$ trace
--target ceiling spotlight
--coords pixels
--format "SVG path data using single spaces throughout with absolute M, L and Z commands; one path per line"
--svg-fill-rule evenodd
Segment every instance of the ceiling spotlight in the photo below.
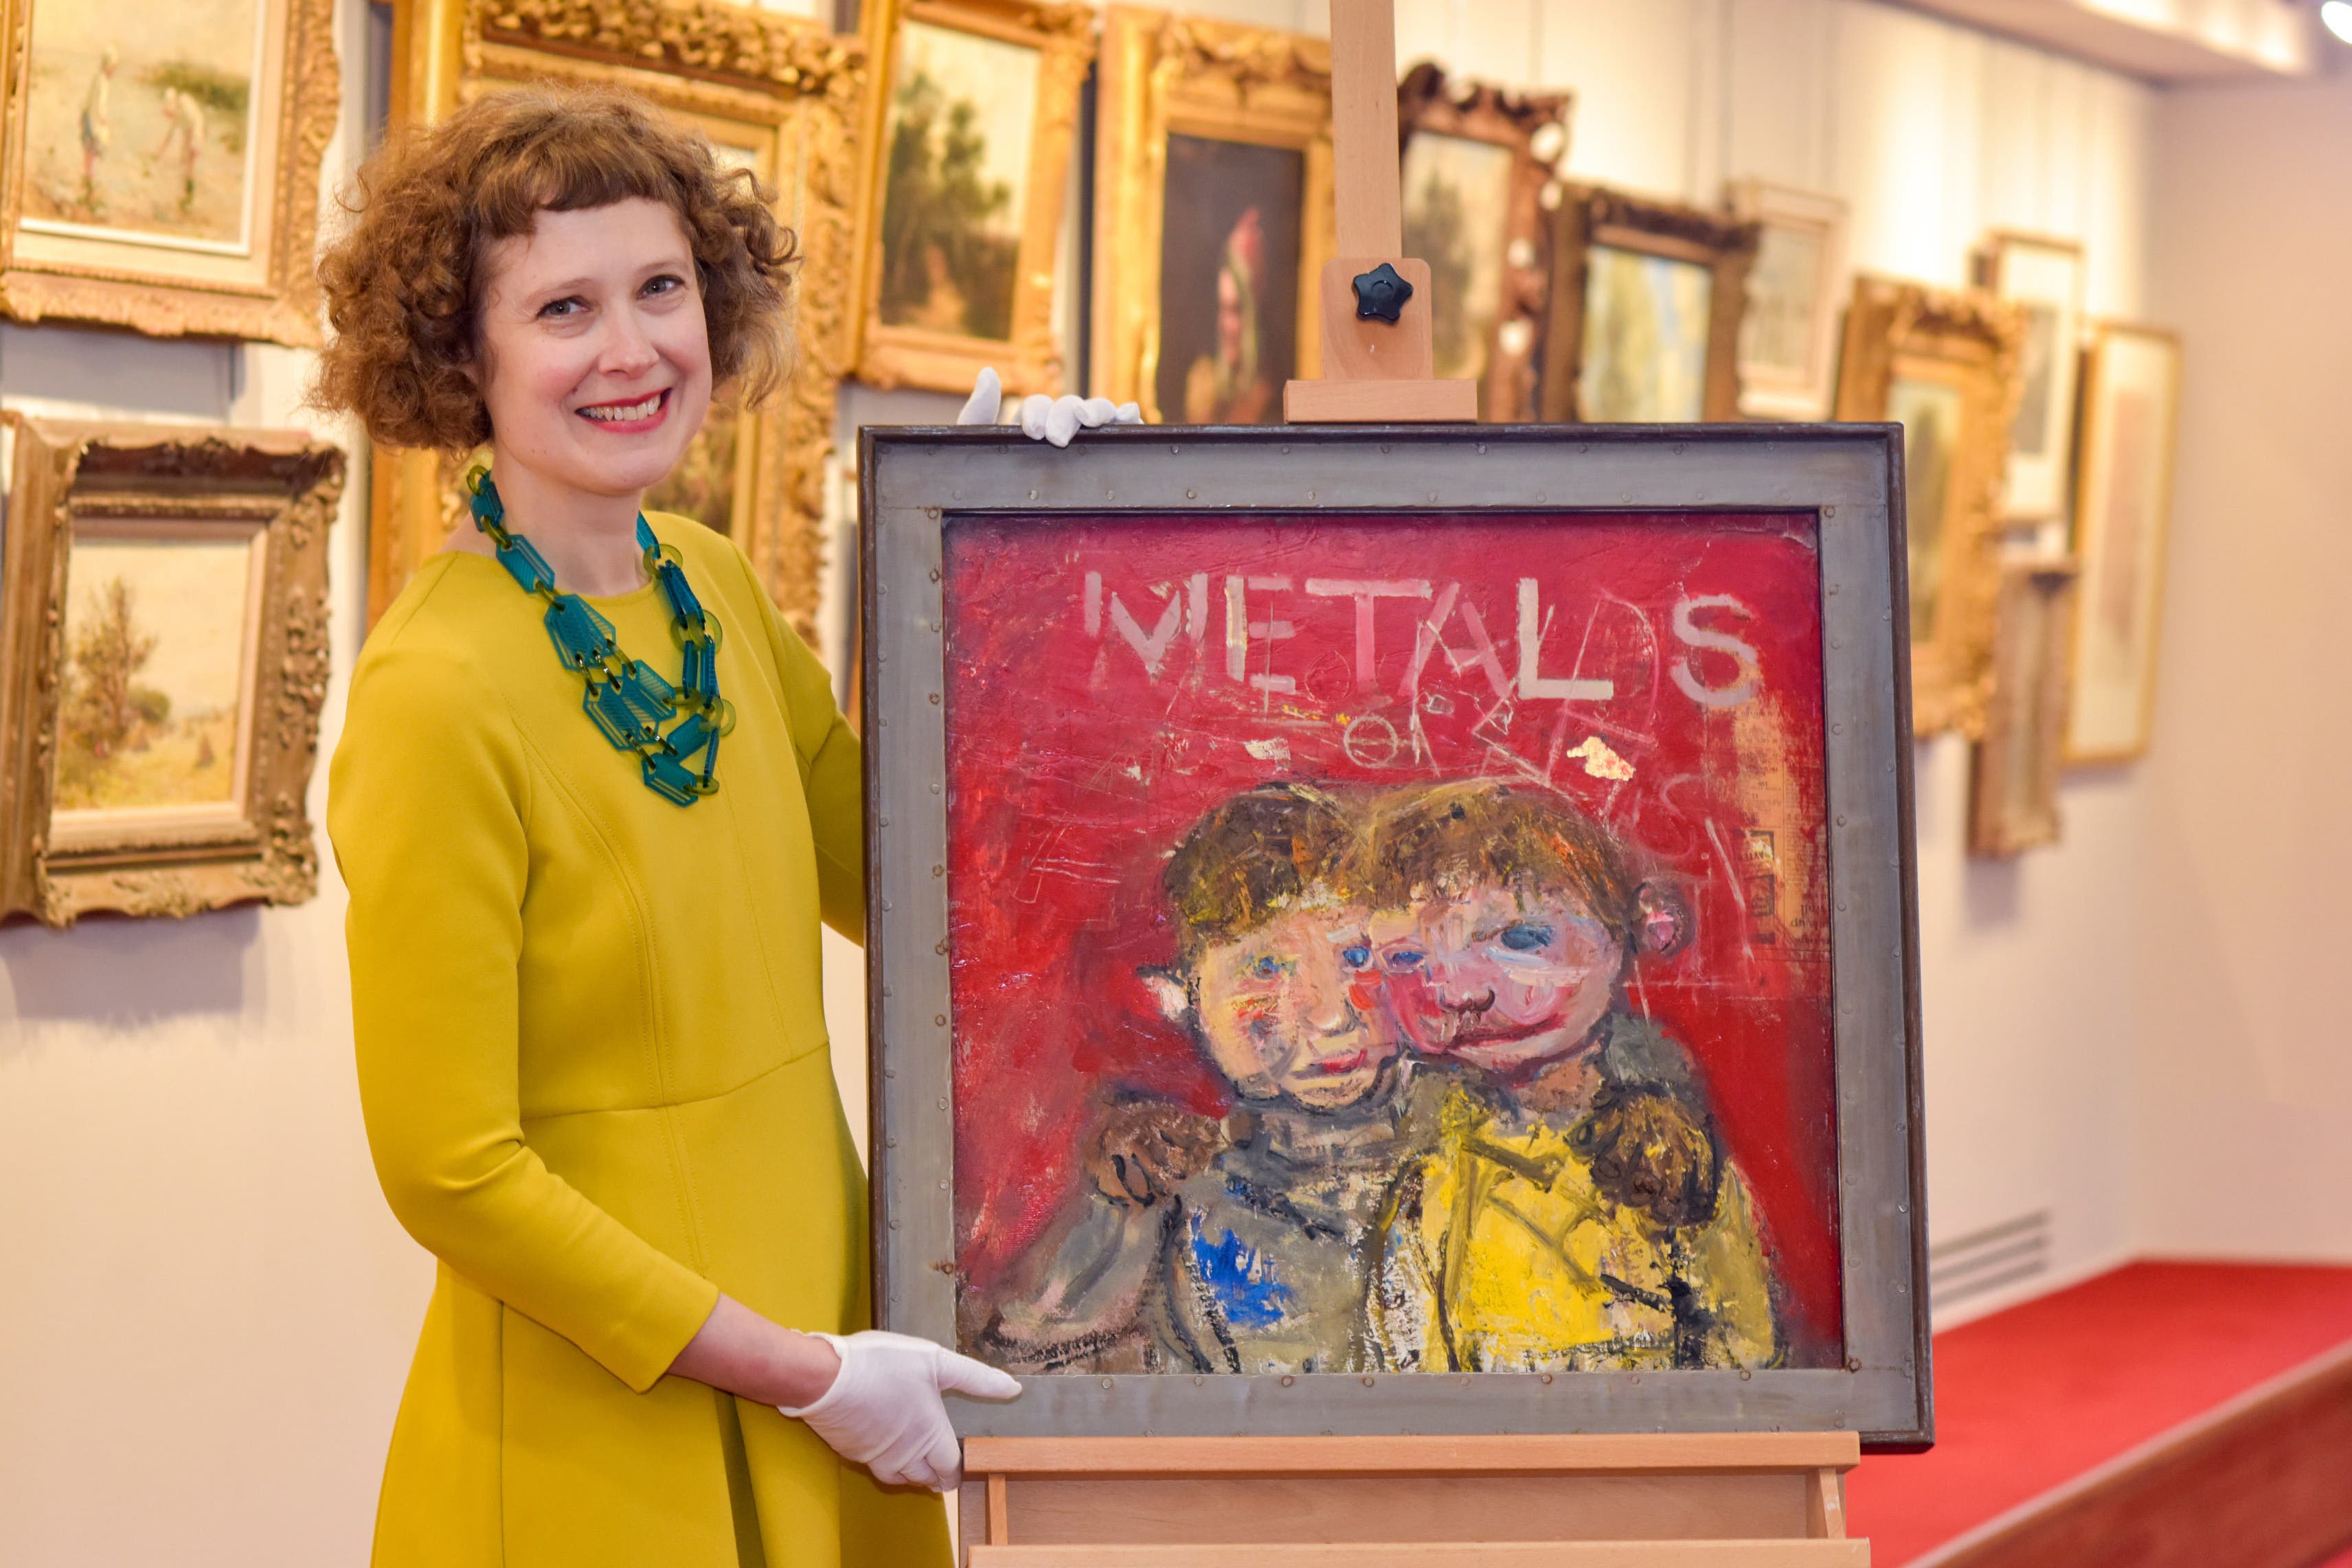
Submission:
M 2326 0 L 2320 7 L 2320 18 L 2328 30 L 2344 42 L 2352 44 L 2352 0 Z

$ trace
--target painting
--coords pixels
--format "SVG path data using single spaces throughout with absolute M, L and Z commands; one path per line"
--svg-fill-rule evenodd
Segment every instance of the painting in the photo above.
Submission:
M 180 915 L 248 899 L 301 903 L 316 890 L 317 856 L 303 803 L 328 677 L 325 534 L 341 497 L 344 455 L 336 447 L 291 433 L 72 423 L 9 417 L 12 455 L 0 659 L 0 750 L 7 763 L 0 797 L 0 916 L 26 915 L 63 925 L 91 911 Z
M 1993 640 L 1999 583 L 1999 497 L 2018 387 L 2021 312 L 1981 291 L 1952 292 L 1866 276 L 1857 278 L 1847 312 L 1834 415 L 1839 420 L 1898 422 L 1904 426 L 1912 718 L 1921 737 L 1951 730 L 1981 739 L 1994 685 Z
M 1232 424 L 1280 423 L 1285 382 L 1319 371 L 1318 277 L 1333 244 L 1329 47 L 1323 40 L 1116 5 L 1107 9 L 1097 120 L 1091 379 L 1096 394 L 1139 404 L 1151 422 Z
M 2077 572 L 2072 560 L 2024 560 L 2005 563 L 1998 602 L 1993 695 L 1984 737 L 1973 749 L 1969 843 L 1971 853 L 2002 859 L 2061 840 L 2058 792 L 2067 726 L 2069 640 L 2074 612 Z
M 1234 429 L 1113 438 L 1059 483 L 1018 450 L 951 438 L 906 448 L 958 461 L 959 503 L 942 516 L 899 509 L 936 482 L 887 466 L 869 434 L 868 734 L 877 737 L 877 888 L 880 1015 L 885 1102 L 900 1078 L 946 1108 L 940 1136 L 886 1104 L 875 1147 L 930 1148 L 918 1257 L 951 1260 L 922 1299 L 962 1351 L 1022 1375 L 1040 1409 L 971 1412 L 993 1430 L 1049 1430 L 1126 1385 L 1159 1432 L 1192 1390 L 1224 1379 L 1347 1393 L 1397 1388 L 1381 1418 L 1404 1422 L 1492 1377 L 1498 1400 L 1590 1378 L 1548 1416 L 1561 1430 L 1653 1376 L 1801 1377 L 1874 1354 L 1849 1293 L 1861 1223 L 1839 1202 L 1842 1149 L 1889 1129 L 1849 1124 L 1839 1005 L 1864 956 L 1840 946 L 1840 828 L 1827 806 L 1849 725 L 1826 664 L 1851 648 L 1892 674 L 1899 632 L 1848 624 L 1824 581 L 1893 605 L 1895 444 L 1887 432 L 1835 433 L 1875 485 L 1844 526 L 1764 485 L 1769 462 L 1793 486 L 1811 461 L 1746 442 L 1578 462 L 1574 434 L 1521 426 L 1503 465 L 1461 436 Z M 1907 741 L 1882 704 L 1868 765 L 1889 809 Z M 1439 491 L 1492 473 L 1477 509 L 1396 507 L 1401 486 Z
M 1977 253 L 1979 282 L 2000 298 L 2016 305 L 2023 314 L 2019 395 L 2011 426 L 2003 504 L 2003 517 L 2018 523 L 2062 517 L 2069 497 L 2084 271 L 2083 249 L 2074 242 L 1996 231 Z
M 1447 73 L 1430 61 L 1410 68 L 1399 88 L 1404 253 L 1431 266 L 1435 376 L 1479 382 L 1481 418 L 1499 423 L 1536 418 L 1543 341 L 1549 324 L 1552 227 L 1548 215 L 1563 193 L 1554 170 L 1566 161 L 1571 97 L 1566 93 L 1528 94 Z
M 1595 423 L 1684 423 L 1738 418 L 1740 397 L 1738 350 L 1749 272 L 1762 235 L 1759 224 L 1589 186 L 1570 186 L 1559 208 L 1554 288 L 1570 307 L 1547 345 L 1542 402 L 1545 418 Z
M 2145 753 L 2151 730 L 2179 392 L 2180 345 L 2168 330 L 2101 321 L 2095 325 L 2084 379 L 2081 471 L 2075 494 L 2074 528 L 2083 577 L 2073 652 L 2073 705 L 2064 749 L 2069 762 L 2123 761 Z
M 965 392 L 982 366 L 996 367 L 1009 392 L 1061 392 L 1066 365 L 1053 314 L 1053 277 L 1081 86 L 1093 61 L 1094 26 L 1090 6 L 1038 0 L 875 0 L 865 7 L 863 32 L 874 67 L 866 110 L 866 198 L 873 209 L 864 246 L 859 376 L 873 384 Z
M 730 536 L 751 560 L 773 601 L 804 635 L 813 634 L 823 571 L 823 543 L 839 386 L 854 362 L 860 169 L 857 138 L 867 91 L 865 47 L 804 21 L 725 0 L 696 0 L 690 6 L 636 0 L 603 13 L 604 29 L 592 45 L 577 37 L 562 0 L 490 5 L 487 0 L 436 0 L 401 10 L 400 51 L 435 36 L 456 39 L 452 68 L 407 72 L 408 97 L 394 107 L 402 120 L 426 124 L 475 98 L 538 81 L 623 85 L 706 135 L 721 163 L 748 170 L 776 193 L 777 215 L 796 234 L 800 254 L 789 303 L 794 355 L 790 381 L 762 406 L 749 410 L 718 388 L 704 424 L 673 474 L 646 495 L 647 509 L 681 513 Z M 369 623 L 383 614 L 418 569 L 467 517 L 459 486 L 470 456 L 383 449 L 371 466 Z
M 0 14 L 0 68 L 8 90 L 0 135 L 0 308 L 17 319 L 79 319 L 168 336 L 185 332 L 258 338 L 312 347 L 321 341 L 317 287 L 310 267 L 320 155 L 335 123 L 339 87 L 327 0 L 194 0 L 161 9 L 126 0 L 12 0 Z
M 1846 208 L 1839 198 L 1748 179 L 1732 184 L 1728 197 L 1733 212 L 1761 225 L 1758 252 L 1748 274 L 1747 305 L 1740 335 L 1741 409 L 1750 416 L 1805 420 L 1825 417 L 1833 392 L 1837 312 L 1844 278 Z

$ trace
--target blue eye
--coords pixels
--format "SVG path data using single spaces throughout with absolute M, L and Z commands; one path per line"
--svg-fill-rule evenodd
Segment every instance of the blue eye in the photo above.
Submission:
M 1518 923 L 1505 928 L 1500 935 L 1500 940 L 1505 947 L 1517 952 L 1529 952 L 1538 951 L 1550 945 L 1554 938 L 1554 932 L 1550 926 L 1528 923 Z
M 1267 956 L 1258 957 L 1251 963 L 1248 972 L 1252 977 L 1262 979 L 1271 979 L 1279 977 L 1287 971 L 1289 965 L 1280 957 Z
M 1367 946 L 1357 945 L 1342 948 L 1340 956 L 1343 963 L 1350 968 L 1359 969 L 1366 967 L 1370 960 L 1370 950 Z
M 1407 948 L 1391 951 L 1386 956 L 1386 963 L 1389 970 L 1402 972 L 1420 967 L 1425 961 L 1425 955 L 1419 950 Z

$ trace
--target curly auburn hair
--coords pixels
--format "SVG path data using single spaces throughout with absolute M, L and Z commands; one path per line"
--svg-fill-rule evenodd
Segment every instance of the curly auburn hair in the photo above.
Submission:
M 399 131 L 360 172 L 352 227 L 321 253 L 318 268 L 334 335 L 312 378 L 311 401 L 323 410 L 355 413 L 376 442 L 462 454 L 490 439 L 488 413 L 467 369 L 478 358 L 478 315 L 488 280 L 487 253 L 497 240 L 530 234 L 541 210 L 576 211 L 637 198 L 662 202 L 677 213 L 693 254 L 703 301 L 714 383 L 734 382 L 748 403 L 774 390 L 789 366 L 786 302 L 796 238 L 772 214 L 772 196 L 749 170 L 723 168 L 702 134 L 673 123 L 644 99 L 614 89 L 549 86 L 504 92 L 467 104 L 434 128 Z
M 1402 903 L 1417 895 L 1485 883 L 1524 894 L 1548 890 L 1570 892 L 1632 953 L 1642 912 L 1637 881 L 1612 835 L 1562 797 L 1492 779 L 1444 782 L 1400 792 L 1376 804 L 1371 831 L 1373 861 L 1383 882 L 1382 902 Z
M 1366 888 L 1360 857 L 1363 846 L 1357 813 L 1335 795 L 1305 784 L 1266 782 L 1227 799 L 1199 820 L 1180 841 L 1163 871 L 1162 884 L 1177 916 L 1180 950 L 1186 958 L 1256 929 L 1318 890 L 1342 898 L 1360 897 Z

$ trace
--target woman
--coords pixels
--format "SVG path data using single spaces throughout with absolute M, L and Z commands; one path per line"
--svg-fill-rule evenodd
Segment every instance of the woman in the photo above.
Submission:
M 721 170 L 703 141 L 617 94 L 531 91 L 476 101 L 430 132 L 396 142 L 364 171 L 356 222 L 320 263 L 336 340 L 321 360 L 316 395 L 388 444 L 492 454 L 467 528 L 410 584 L 367 641 L 332 770 L 329 827 L 351 895 L 348 932 L 362 1108 L 380 1178 L 396 1216 L 440 1260 L 436 1289 L 393 1437 L 376 1530 L 379 1565 L 766 1564 L 772 1568 L 945 1563 L 944 1511 L 915 1488 L 953 1486 L 960 1460 L 940 1394 L 1010 1396 L 1012 1378 L 921 1341 L 866 1332 L 865 1188 L 833 1081 L 820 1001 L 818 916 L 855 937 L 863 925 L 860 753 L 824 675 L 726 539 L 682 517 L 638 514 L 700 424 L 716 381 L 756 397 L 780 379 L 790 235 L 776 226 L 750 175 Z

